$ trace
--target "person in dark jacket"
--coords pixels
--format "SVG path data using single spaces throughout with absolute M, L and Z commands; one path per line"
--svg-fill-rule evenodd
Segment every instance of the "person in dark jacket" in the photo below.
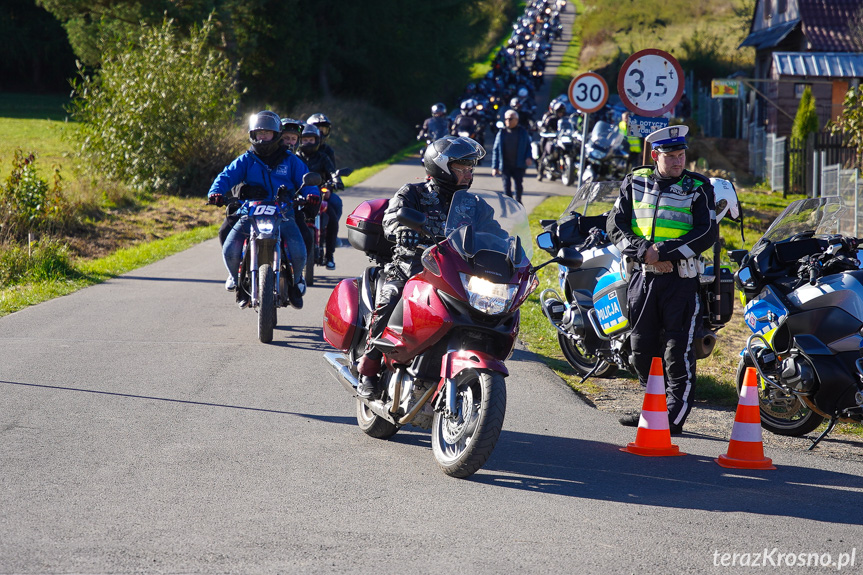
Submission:
M 474 167 L 485 155 L 485 150 L 472 138 L 447 136 L 434 142 L 425 149 L 423 163 L 428 178 L 424 183 L 404 185 L 389 202 L 382 222 L 385 236 L 395 243 L 392 261 L 384 267 L 385 282 L 377 294 L 375 308 L 370 321 L 366 349 L 357 366 L 361 378 L 357 391 L 358 395 L 368 398 L 378 393 L 378 378 L 381 365 L 382 353 L 370 344 L 381 335 L 400 298 L 406 281 L 422 269 L 421 258 L 423 251 L 419 243 L 424 239 L 414 230 L 400 225 L 396 218 L 397 212 L 403 207 L 417 210 L 426 214 L 425 230 L 436 236 L 443 236 L 450 204 L 456 191 L 467 189 L 472 185 Z
M 502 176 L 504 194 L 513 198 L 512 185 L 513 180 L 515 185 L 515 200 L 522 202 L 523 187 L 523 180 L 527 166 L 533 164 L 530 155 L 530 137 L 526 129 L 519 124 L 519 115 L 515 110 L 509 109 L 504 114 L 505 128 L 498 131 L 493 145 L 492 158 L 492 176 Z
M 344 185 L 338 175 L 334 180 L 333 185 L 328 187 L 327 197 L 322 199 L 327 200 L 327 210 L 322 219 L 322 233 L 326 239 L 325 265 L 328 270 L 334 270 L 336 266 L 334 262 L 334 251 L 338 241 L 339 222 L 343 213 L 343 203 L 341 198 L 335 190 L 344 190 Z M 321 113 L 316 113 L 308 118 L 307 124 L 314 126 L 319 130 L 320 136 L 319 152 L 328 157 L 332 164 L 332 173 L 336 172 L 335 152 L 327 142 L 331 131 L 332 125 L 327 116 Z M 324 177 L 322 173 L 325 183 L 329 182 L 329 178 Z
M 699 255 L 718 240 L 718 227 L 715 220 L 714 190 L 707 177 L 685 170 L 687 126 L 669 126 L 650 134 L 645 141 L 652 146 L 651 156 L 657 166 L 639 166 L 621 182 L 620 195 L 607 221 L 607 232 L 623 256 L 635 262 L 628 288 L 629 321 L 632 328 L 630 339 L 635 369 L 642 385 L 646 385 L 653 357 L 663 357 L 670 433 L 679 434 L 692 407 L 691 394 L 696 377 L 696 361 L 693 340 L 701 315 L 699 295 Z M 640 414 L 631 414 L 619 419 L 622 425 L 638 426 Z M 652 427 L 666 423 L 651 421 Z

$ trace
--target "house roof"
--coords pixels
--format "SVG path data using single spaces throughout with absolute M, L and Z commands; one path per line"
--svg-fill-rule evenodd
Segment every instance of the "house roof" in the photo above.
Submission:
M 837 52 L 812 52 L 808 53 L 796 52 L 774 52 L 772 55 L 773 69 L 780 76 L 791 76 L 827 77 L 836 78 L 847 77 L 854 78 L 863 78 L 863 53 Z
M 751 46 L 759 50 L 773 48 L 795 29 L 799 26 L 812 51 L 817 52 L 850 52 L 863 51 L 863 23 L 861 19 L 863 7 L 863 0 L 798 0 L 799 17 L 768 28 L 751 32 L 738 47 Z
M 799 18 L 775 26 L 757 31 L 752 33 L 741 43 L 739 47 L 752 46 L 759 50 L 774 47 L 780 42 L 801 22 Z
M 803 32 L 813 51 L 822 52 L 851 52 L 863 50 L 863 40 L 860 36 L 860 30 L 854 27 L 863 25 L 859 20 L 863 6 L 863 0 L 799 0 L 800 17 L 803 24 Z

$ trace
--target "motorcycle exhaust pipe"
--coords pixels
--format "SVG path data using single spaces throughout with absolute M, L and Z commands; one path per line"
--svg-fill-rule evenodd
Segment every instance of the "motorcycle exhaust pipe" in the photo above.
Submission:
M 335 352 L 325 352 L 324 357 L 334 376 L 349 392 L 355 395 L 357 386 L 359 385 L 359 381 L 353 374 L 349 366 L 349 359 L 343 354 Z
M 717 340 L 717 336 L 712 332 L 708 332 L 706 333 L 697 335 L 694 339 L 693 343 L 696 355 L 696 359 L 700 360 L 709 357 L 712 353 L 715 347 Z
M 356 395 L 356 389 L 359 383 L 358 379 L 351 372 L 349 359 L 343 354 L 335 352 L 325 352 L 324 357 L 333 374 L 336 378 L 352 395 Z M 385 419 L 395 425 L 400 425 L 388 411 L 381 401 L 377 400 L 373 401 L 358 397 L 374 414 Z M 413 413 L 410 418 L 411 420 L 417 413 Z M 418 407 L 422 407 L 422 401 Z M 430 391 L 434 391 L 434 386 Z

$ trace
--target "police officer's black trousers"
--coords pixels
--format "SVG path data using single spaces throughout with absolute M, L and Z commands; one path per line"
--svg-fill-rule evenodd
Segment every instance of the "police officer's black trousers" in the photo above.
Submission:
M 698 290 L 700 281 L 696 278 L 680 278 L 675 267 L 673 272 L 658 275 L 634 270 L 628 289 L 629 319 L 633 329 L 630 340 L 632 348 L 635 368 L 642 384 L 646 385 L 653 357 L 663 357 L 669 420 L 673 426 L 682 426 L 691 409 L 692 391 L 696 375 L 696 362 L 693 341 L 701 315 Z

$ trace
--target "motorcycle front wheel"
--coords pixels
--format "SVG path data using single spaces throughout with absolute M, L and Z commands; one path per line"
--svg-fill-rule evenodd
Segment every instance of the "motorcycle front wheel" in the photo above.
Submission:
M 813 431 L 823 422 L 824 418 L 810 409 L 796 396 L 784 394 L 769 384 L 765 384 L 763 380 L 759 375 L 758 380 L 758 396 L 761 421 L 761 426 L 772 433 L 785 436 L 801 436 Z M 751 366 L 750 362 L 742 358 L 739 363 L 736 375 L 736 381 L 738 396 L 742 388 L 747 367 Z
M 451 477 L 464 478 L 469 477 L 483 466 L 493 451 L 502 429 L 506 407 L 506 389 L 504 376 L 500 373 L 465 370 L 456 377 L 456 412 L 448 417 L 441 411 L 435 411 L 432 424 L 432 448 L 434 456 L 443 472 Z M 445 406 L 449 398 L 443 398 Z
M 562 352 L 567 361 L 579 375 L 585 376 L 592 371 L 599 361 L 603 364 L 599 368 L 593 375 L 593 377 L 604 377 L 609 378 L 614 376 L 617 372 L 619 368 L 616 364 L 607 362 L 592 354 L 584 348 L 582 344 L 559 332 L 558 337 L 559 343 Z
M 273 339 L 273 333 L 276 322 L 276 308 L 274 298 L 275 291 L 274 287 L 275 275 L 270 264 L 264 264 L 260 266 L 258 275 L 259 285 L 258 295 L 259 297 L 258 318 L 258 334 L 259 340 L 263 343 L 270 343 Z
M 576 181 L 576 172 L 575 165 L 571 156 L 565 156 L 562 174 L 562 183 L 567 186 L 571 186 L 575 185 Z

